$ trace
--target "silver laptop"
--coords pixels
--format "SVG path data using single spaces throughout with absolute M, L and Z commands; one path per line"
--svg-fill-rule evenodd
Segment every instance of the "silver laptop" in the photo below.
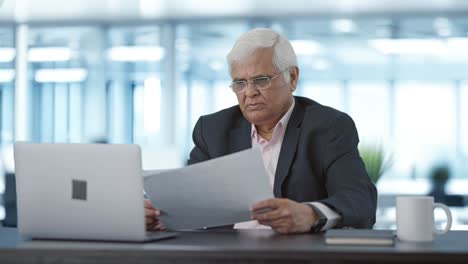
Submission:
M 34 238 L 49 239 L 95 240 L 118 241 L 150 241 L 172 237 L 177 233 L 163 232 L 146 232 L 145 225 L 145 215 L 143 203 L 143 181 L 141 163 L 141 151 L 138 145 L 76 144 L 38 144 L 19 142 L 14 144 L 14 153 L 17 193 L 18 219 L 18 227 L 20 234 Z

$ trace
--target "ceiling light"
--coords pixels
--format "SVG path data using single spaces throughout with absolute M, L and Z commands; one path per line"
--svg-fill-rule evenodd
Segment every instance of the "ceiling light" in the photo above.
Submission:
M 164 48 L 157 46 L 117 46 L 109 49 L 108 54 L 110 60 L 115 61 L 135 62 L 140 61 L 160 61 L 164 56 Z
M 33 62 L 49 62 L 64 61 L 68 61 L 71 59 L 72 55 L 71 49 L 66 47 L 45 47 L 41 48 L 30 48 L 28 52 L 28 61 Z
M 87 70 L 83 68 L 64 68 L 60 69 L 41 69 L 36 71 L 35 76 L 35 81 L 39 83 L 65 83 L 80 82 L 84 81 L 87 77 Z

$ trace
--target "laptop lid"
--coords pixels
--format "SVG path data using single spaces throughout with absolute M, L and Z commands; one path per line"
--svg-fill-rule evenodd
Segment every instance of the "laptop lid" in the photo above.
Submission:
M 146 235 L 142 190 L 143 190 L 141 162 L 141 151 L 139 145 L 81 144 L 39 144 L 16 142 L 14 148 L 14 153 L 17 189 L 18 217 L 18 227 L 20 234 L 37 238 L 144 241 Z

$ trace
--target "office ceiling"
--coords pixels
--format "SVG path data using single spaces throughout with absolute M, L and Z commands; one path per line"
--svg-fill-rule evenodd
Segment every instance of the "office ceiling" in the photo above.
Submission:
M 6 22 L 45 21 L 78 21 L 89 20 L 110 21 L 156 19 L 174 19 L 218 17 L 261 16 L 315 15 L 347 15 L 385 13 L 399 14 L 410 13 L 439 13 L 468 12 L 468 1 L 454 0 L 361 0 L 290 0 L 284 1 L 256 0 L 123 0 L 5 0 L 0 8 L 0 21 Z

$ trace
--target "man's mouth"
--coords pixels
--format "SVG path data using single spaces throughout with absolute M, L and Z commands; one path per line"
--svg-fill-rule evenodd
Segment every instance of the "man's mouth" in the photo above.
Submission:
M 250 104 L 247 104 L 246 108 L 249 110 L 257 110 L 263 107 L 264 104 L 260 103 L 254 103 Z

